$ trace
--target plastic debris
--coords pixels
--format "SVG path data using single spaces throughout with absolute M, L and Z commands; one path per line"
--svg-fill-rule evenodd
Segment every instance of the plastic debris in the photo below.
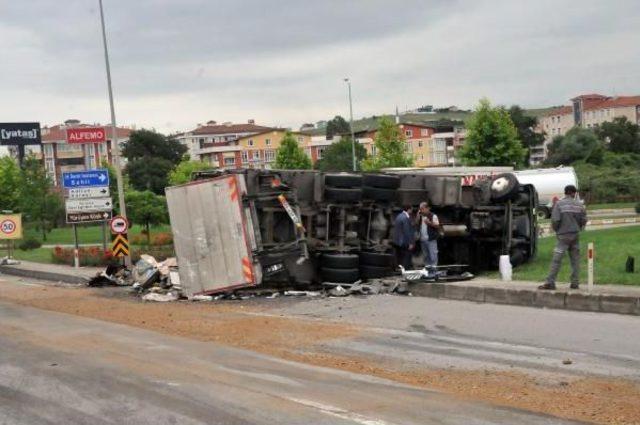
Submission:
M 142 300 L 147 301 L 164 302 L 168 302 L 177 301 L 179 298 L 178 294 L 173 292 L 169 292 L 165 294 L 156 293 L 154 292 L 145 294 L 142 298 Z

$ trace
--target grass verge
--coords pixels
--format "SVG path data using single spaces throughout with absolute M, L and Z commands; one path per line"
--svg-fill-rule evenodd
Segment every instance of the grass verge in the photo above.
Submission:
M 72 227 L 57 228 L 48 233 L 46 241 L 42 241 L 42 233 L 30 226 L 25 229 L 25 237 L 34 237 L 46 244 L 52 245 L 61 244 L 74 244 L 74 239 Z M 102 243 L 103 234 L 102 233 L 102 226 L 96 225 L 78 225 L 78 239 L 81 244 L 93 243 L 97 244 Z M 172 232 L 169 225 L 156 226 L 151 228 L 151 234 L 162 232 Z M 129 232 L 129 237 L 140 234 L 143 229 L 140 225 L 134 225 Z M 111 239 L 111 233 L 107 227 L 107 237 L 109 242 Z
M 636 263 L 640 263 L 640 225 L 587 231 L 581 234 L 580 241 L 582 260 L 580 278 L 582 283 L 586 283 L 587 277 L 586 256 L 588 243 L 593 241 L 595 254 L 594 273 L 594 280 L 596 284 L 611 284 L 640 285 L 640 272 L 636 269 L 636 273 L 625 273 L 625 265 L 628 255 L 633 256 L 637 259 Z M 514 280 L 543 281 L 547 275 L 556 240 L 555 236 L 539 240 L 538 253 L 534 261 L 515 268 L 513 276 Z M 558 277 L 558 282 L 568 282 L 570 273 L 569 256 L 565 255 L 560 273 Z

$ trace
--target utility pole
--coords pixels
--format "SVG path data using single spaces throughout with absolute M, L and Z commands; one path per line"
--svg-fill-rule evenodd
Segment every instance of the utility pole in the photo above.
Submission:
M 344 78 L 344 80 L 348 86 L 349 103 L 350 115 L 350 129 L 352 140 L 352 150 L 353 172 L 357 171 L 356 154 L 356 141 L 354 133 L 353 124 L 353 115 L 352 100 L 351 83 L 349 78 Z
M 126 219 L 127 215 L 124 195 L 124 191 L 120 157 L 120 149 L 118 143 L 115 112 L 114 106 L 112 86 L 109 59 L 106 35 L 105 24 L 102 0 L 98 0 L 99 4 L 103 42 L 108 90 L 111 118 L 111 145 L 114 166 L 116 175 L 120 211 L 120 215 Z M 125 266 L 129 267 L 131 264 L 131 256 L 128 254 L 124 256 Z

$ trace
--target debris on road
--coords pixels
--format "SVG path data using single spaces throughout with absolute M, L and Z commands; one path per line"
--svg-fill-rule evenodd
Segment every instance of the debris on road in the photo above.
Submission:
M 108 286 L 125 286 L 130 285 L 129 281 L 132 274 L 122 265 L 108 265 L 104 271 L 97 273 L 94 277 L 89 280 L 88 285 L 93 287 Z
M 6 256 L 1 258 L 0 259 L 0 265 L 16 265 L 20 264 L 20 261 L 14 259 Z
M 142 298 L 143 301 L 167 302 L 176 301 L 179 299 L 179 295 L 176 292 L 172 291 L 165 294 L 155 293 L 157 292 L 152 292 L 145 294 Z
M 570 365 L 574 362 L 570 359 L 565 359 L 561 362 L 565 365 Z

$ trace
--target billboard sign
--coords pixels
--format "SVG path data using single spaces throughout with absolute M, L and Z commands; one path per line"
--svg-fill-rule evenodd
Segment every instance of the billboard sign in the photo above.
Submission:
M 106 130 L 102 127 L 80 127 L 76 128 L 67 128 L 66 133 L 67 143 L 71 144 L 86 143 L 101 143 L 106 141 Z
M 23 123 L 0 123 L 0 145 L 36 145 L 41 144 L 41 134 L 40 123 L 36 122 L 27 122 Z

